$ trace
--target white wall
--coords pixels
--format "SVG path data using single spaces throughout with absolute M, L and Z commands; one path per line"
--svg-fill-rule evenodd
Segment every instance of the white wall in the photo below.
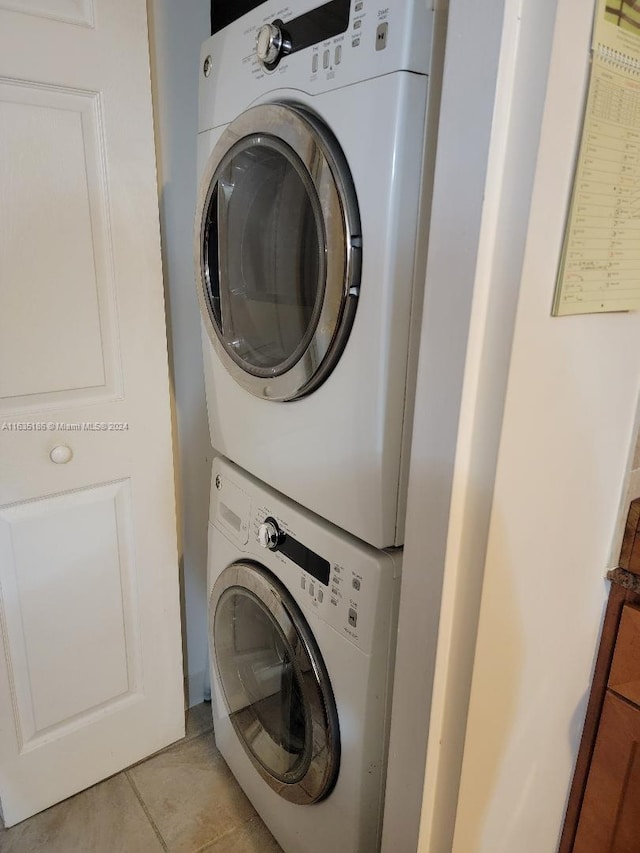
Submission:
M 507 5 L 489 172 L 501 185 L 498 210 L 489 210 L 496 185 L 488 183 L 471 326 L 448 541 L 420 850 L 435 853 L 553 853 L 557 847 L 580 734 L 608 588 L 605 580 L 625 473 L 629 469 L 640 380 L 640 314 L 553 318 L 550 314 L 583 106 L 593 5 L 579 0 L 525 0 Z M 464 696 L 465 673 L 469 671 L 469 639 L 460 626 L 461 605 L 473 619 L 473 605 L 464 590 L 478 585 L 478 566 L 483 554 L 483 517 L 491 502 L 471 694 L 453 843 L 432 827 L 439 821 L 438 796 L 451 806 L 465 704 L 451 701 Z M 499 429 L 500 397 L 483 363 L 500 328 L 495 319 L 520 289 L 511 356 L 494 359 L 494 372 L 509 368 L 494 487 L 489 459 L 483 474 L 478 449 L 490 449 Z M 554 38 L 539 150 L 523 130 L 535 130 L 536 105 L 547 75 L 547 55 Z M 516 254 L 504 247 L 525 242 L 520 274 Z M 486 397 L 497 404 L 498 414 L 490 426 Z M 536 167 L 532 192 L 520 177 Z M 459 36 L 473 45 L 476 37 L 471 28 Z M 458 722 L 451 731 L 447 708 Z
M 175 422 L 177 494 L 183 600 L 183 630 L 186 648 L 185 670 L 188 680 L 188 702 L 192 705 L 202 701 L 204 680 L 207 669 L 206 553 L 211 450 L 207 422 L 202 360 L 199 313 L 194 278 L 192 242 L 196 192 L 196 149 L 199 55 L 200 45 L 210 34 L 210 6 L 208 0 L 177 2 L 173 0 L 149 0 L 148 4 L 157 150 L 164 279 L 166 289 Z
M 486 177 L 504 0 L 469 5 L 450 0 L 447 30 L 434 183 L 411 458 L 387 785 L 382 848 L 385 853 L 414 853 L 418 838 L 442 583 L 457 432 Z M 473 42 L 462 38 L 469 28 L 477 35 Z
M 555 13 L 553 1 L 526 7 L 518 3 L 498 3 L 482 9 L 484 18 L 480 23 L 468 14 L 466 4 L 452 0 L 451 15 L 455 33 L 454 49 L 460 57 L 470 56 L 473 69 L 498 62 L 492 87 L 469 91 L 469 63 L 449 63 L 447 85 L 454 108 L 475 95 L 474 111 L 484 110 L 491 118 L 490 141 L 481 147 L 485 160 L 478 160 L 477 132 L 471 126 L 465 136 L 474 140 L 478 177 L 486 170 L 486 181 L 474 185 L 474 203 L 480 212 L 466 233 L 474 238 L 476 250 L 454 282 L 473 291 L 449 511 L 433 690 L 430 696 L 430 724 L 419 850 L 451 853 L 490 515 L 511 347 L 542 114 Z M 443 221 L 463 220 L 470 203 L 465 173 L 450 163 L 448 170 L 443 169 L 445 195 L 461 209 Z M 455 256 L 458 237 L 454 229 L 442 230 L 437 248 L 442 260 L 428 270 L 427 287 L 433 286 L 430 275 L 446 276 L 448 256 Z M 417 470 L 411 486 L 416 517 L 428 510 L 422 494 L 429 481 Z M 457 132 L 455 120 L 446 121 L 448 107 L 440 130 L 444 160 L 448 159 L 447 139 Z M 429 390 L 422 374 L 418 387 L 419 409 L 429 410 Z M 406 555 L 413 567 L 420 562 L 419 540 L 412 538 Z M 423 455 L 424 431 L 416 428 L 413 451 Z M 444 214 L 435 206 L 434 223 Z

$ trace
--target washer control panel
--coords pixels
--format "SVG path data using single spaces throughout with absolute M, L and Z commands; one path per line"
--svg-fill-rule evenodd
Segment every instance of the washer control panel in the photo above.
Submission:
M 304 606 L 312 607 L 318 615 L 357 645 L 367 650 L 370 643 L 374 622 L 377 587 L 376 578 L 372 577 L 369 584 L 363 576 L 363 572 L 349 567 L 345 564 L 328 559 L 307 546 L 292 524 L 272 507 L 264 505 L 256 508 L 251 526 L 250 537 L 258 548 L 265 550 L 265 565 L 269 567 L 267 555 L 287 568 L 286 577 L 291 579 L 287 584 L 298 601 Z
M 367 654 L 372 653 L 380 624 L 390 617 L 390 609 L 396 593 L 400 571 L 399 557 L 375 549 L 358 540 L 271 490 L 226 460 L 216 459 L 213 466 L 210 511 L 210 521 L 233 545 L 237 557 L 245 556 L 273 572 L 288 589 L 307 616 L 319 618 Z

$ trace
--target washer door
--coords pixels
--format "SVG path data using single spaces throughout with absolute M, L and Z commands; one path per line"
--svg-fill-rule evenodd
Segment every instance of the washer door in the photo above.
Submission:
M 224 366 L 241 386 L 258 397 L 279 401 L 293 400 L 313 391 L 325 380 L 339 359 L 351 329 L 359 292 L 361 263 L 361 231 L 356 196 L 346 161 L 334 138 L 318 119 L 297 105 L 267 104 L 249 109 L 228 126 L 213 151 L 206 166 L 197 207 L 195 243 L 201 310 L 209 336 Z
M 231 722 L 242 745 L 263 779 L 284 799 L 297 804 L 312 804 L 326 797 L 335 783 L 339 767 L 340 745 L 337 711 L 325 666 L 309 627 L 290 594 L 272 574 L 256 564 L 240 562 L 227 567 L 215 583 L 210 600 L 209 615 L 211 653 Z

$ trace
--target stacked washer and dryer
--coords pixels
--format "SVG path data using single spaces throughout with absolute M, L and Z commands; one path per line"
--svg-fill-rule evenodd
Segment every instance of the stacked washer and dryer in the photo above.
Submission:
M 288 6 L 267 0 L 205 41 L 201 57 L 198 152 L 200 187 L 196 217 L 195 256 L 202 318 L 206 390 L 214 460 L 211 492 L 208 571 L 209 625 L 214 726 L 218 747 L 248 797 L 286 853 L 370 853 L 380 848 L 412 407 L 424 273 L 424 212 L 426 117 L 435 14 L 426 0 L 396 0 L 384 7 L 369 0 L 290 0 Z

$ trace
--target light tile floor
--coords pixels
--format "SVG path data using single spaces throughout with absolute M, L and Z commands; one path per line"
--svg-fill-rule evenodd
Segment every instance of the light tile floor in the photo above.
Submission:
M 282 853 L 280 849 L 237 784 L 215 746 L 211 722 L 211 705 L 203 704 L 191 709 L 187 716 L 187 734 L 183 740 L 144 761 L 9 829 L 0 826 L 0 853 L 160 853 L 164 851 L 185 853 Z

